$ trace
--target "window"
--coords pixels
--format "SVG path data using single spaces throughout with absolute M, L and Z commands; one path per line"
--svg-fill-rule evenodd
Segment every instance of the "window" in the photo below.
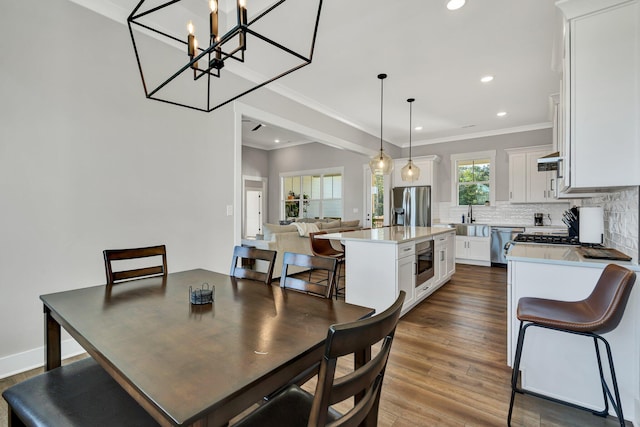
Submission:
M 312 171 L 305 173 L 281 174 L 282 214 L 282 219 L 301 218 L 342 218 L 343 209 L 342 190 L 342 168 L 338 170 Z
M 480 205 L 491 204 L 495 202 L 495 174 L 494 170 L 495 160 L 495 151 L 451 155 L 452 174 L 452 206 Z

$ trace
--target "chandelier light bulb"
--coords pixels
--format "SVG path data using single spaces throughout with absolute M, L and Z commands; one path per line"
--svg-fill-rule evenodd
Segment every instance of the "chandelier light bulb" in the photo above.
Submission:
M 187 27 L 189 35 L 194 35 L 194 26 L 192 22 L 193 21 L 189 21 L 187 25 Z
M 218 10 L 218 1 L 216 0 L 210 0 L 209 3 L 209 5 L 211 12 L 216 13 Z

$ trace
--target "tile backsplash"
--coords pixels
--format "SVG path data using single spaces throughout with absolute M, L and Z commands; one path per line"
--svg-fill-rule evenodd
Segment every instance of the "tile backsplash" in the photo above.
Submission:
M 603 207 L 604 215 L 604 242 L 605 246 L 614 248 L 632 257 L 634 263 L 638 263 L 639 223 L 639 189 L 638 186 L 608 193 L 603 193 L 595 197 L 581 201 L 583 206 L 599 206 Z
M 499 201 L 491 206 L 473 206 L 473 215 L 476 222 L 488 224 L 501 225 L 534 226 L 534 213 L 544 213 L 544 225 L 552 225 L 565 226 L 562 222 L 562 213 L 567 210 L 570 206 L 569 202 L 562 203 L 528 204 L 512 204 L 507 201 Z M 467 217 L 468 207 L 464 206 L 450 206 L 450 202 L 442 202 L 438 205 L 440 222 L 445 223 L 461 223 L 463 214 Z M 438 216 L 434 214 L 434 219 Z

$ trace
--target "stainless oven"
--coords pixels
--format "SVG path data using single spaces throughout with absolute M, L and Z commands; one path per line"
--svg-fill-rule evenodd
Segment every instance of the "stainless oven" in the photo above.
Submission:
M 417 243 L 415 248 L 416 256 L 416 263 L 417 267 L 415 285 L 417 287 L 423 284 L 433 277 L 434 277 L 434 241 L 432 240 Z

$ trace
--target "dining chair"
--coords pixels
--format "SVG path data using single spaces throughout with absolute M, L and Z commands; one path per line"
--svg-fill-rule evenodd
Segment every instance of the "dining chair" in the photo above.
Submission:
M 231 265 L 230 276 L 238 278 L 254 280 L 263 282 L 268 285 L 271 285 L 277 251 L 266 250 L 253 247 L 239 246 L 235 246 Z M 256 267 L 255 261 L 263 261 L 267 263 L 266 272 L 256 270 L 255 268 L 249 268 L 249 265 Z
M 160 425 L 92 358 L 88 357 L 83 359 L 45 372 L 9 388 L 2 393 L 8 404 L 9 426 L 24 426 L 77 427 L 93 425 L 108 426 L 156 426 Z M 108 288 L 116 282 L 139 277 L 166 276 L 167 272 L 166 252 L 165 245 L 151 247 L 103 251 Z M 112 266 L 112 261 L 146 258 L 153 256 L 162 256 L 162 265 L 114 272 Z
M 521 320 L 513 366 L 511 384 L 512 389 L 507 421 L 507 425 L 510 426 L 516 393 L 526 394 L 589 412 L 595 415 L 607 417 L 610 399 L 621 427 L 625 424 L 610 344 L 601 334 L 615 330 L 622 318 L 637 275 L 632 271 L 616 264 L 610 264 L 605 267 L 592 292 L 587 298 L 579 301 L 563 301 L 530 297 L 519 298 L 517 308 L 517 318 Z M 537 327 L 592 338 L 595 348 L 595 353 L 605 407 L 600 411 L 521 388 L 517 385 L 526 330 L 530 327 Z M 610 372 L 612 391 L 605 378 L 598 341 L 604 344 Z
M 405 296 L 405 291 L 400 291 L 398 298 L 390 307 L 380 314 L 354 322 L 333 325 L 329 328 L 326 340 L 324 356 L 321 361 L 315 391 L 313 395 L 295 385 L 290 386 L 239 421 L 234 427 L 321 427 L 329 424 L 334 427 L 376 426 L 380 396 L 384 375 L 394 336 Z M 354 368 L 340 377 L 337 368 L 339 358 L 353 354 Z M 341 414 L 330 406 L 352 398 L 353 404 L 346 413 Z M 381 342 L 379 351 L 371 358 L 372 346 Z
M 158 245 L 149 247 L 126 249 L 115 249 L 103 251 L 107 284 L 115 284 L 119 282 L 136 278 L 155 276 L 167 276 L 167 262 L 166 249 L 165 245 Z M 124 270 L 114 271 L 113 267 L 114 261 L 130 261 L 155 256 L 160 256 L 163 264 L 137 268 L 131 268 Z
M 304 254 L 285 252 L 283 259 L 283 263 L 282 274 L 280 278 L 280 286 L 286 289 L 290 289 L 326 298 L 331 298 L 333 290 L 338 262 L 335 258 L 322 257 Z M 290 266 L 295 266 L 310 270 L 311 273 L 319 270 L 322 274 L 326 273 L 326 279 L 315 281 L 313 274 L 309 274 L 308 280 L 304 278 L 305 274 L 296 273 L 290 274 Z
M 8 405 L 8 425 L 12 427 L 23 426 L 72 427 L 101 426 L 131 426 L 142 427 L 159 425 L 105 370 L 90 357 L 59 367 L 14 385 L 3 392 L 3 396 Z
M 331 241 L 327 239 L 319 239 L 315 236 L 327 234 L 326 230 L 318 232 L 309 233 L 309 239 L 312 253 L 316 256 L 327 257 L 336 259 L 338 264 L 336 277 L 335 280 L 335 297 L 337 300 L 340 291 L 345 289 L 339 287 L 341 274 L 345 261 L 345 252 L 338 250 L 332 246 Z

